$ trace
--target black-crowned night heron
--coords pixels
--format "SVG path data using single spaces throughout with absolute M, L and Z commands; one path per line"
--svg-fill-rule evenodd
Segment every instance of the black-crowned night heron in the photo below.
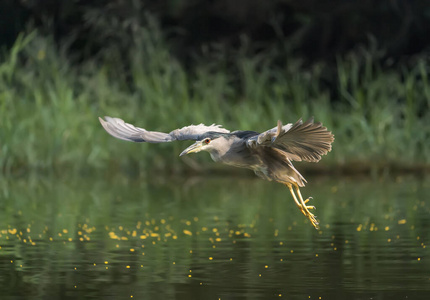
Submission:
M 178 140 L 192 140 L 197 141 L 182 152 L 179 156 L 202 151 L 208 151 L 214 161 L 238 167 L 251 169 L 260 177 L 269 181 L 273 180 L 286 185 L 289 189 L 297 206 L 301 211 L 311 222 L 314 227 L 318 229 L 318 222 L 314 214 L 308 210 L 316 208 L 305 204 L 312 198 L 304 200 L 298 187 L 304 187 L 306 180 L 293 166 L 292 161 L 299 161 L 318 162 L 322 156 L 331 150 L 331 144 L 334 140 L 334 135 L 319 123 L 314 123 L 312 118 L 305 122 L 300 119 L 296 123 L 284 125 L 279 121 L 276 127 L 261 133 L 253 131 L 230 131 L 218 125 L 205 126 L 204 124 L 187 126 L 168 133 L 149 131 L 129 124 L 118 118 L 105 117 L 105 120 L 99 118 L 102 125 L 109 134 L 116 138 L 128 141 L 156 143 L 167 142 Z

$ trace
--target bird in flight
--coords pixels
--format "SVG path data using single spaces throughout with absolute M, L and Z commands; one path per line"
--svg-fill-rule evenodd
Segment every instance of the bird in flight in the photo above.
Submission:
M 319 222 L 311 211 L 316 208 L 307 204 L 312 197 L 304 200 L 299 188 L 305 186 L 306 180 L 293 166 L 292 161 L 298 161 L 317 162 L 332 149 L 331 145 L 335 136 L 318 122 L 314 124 L 313 117 L 304 123 L 300 118 L 295 124 L 290 123 L 283 126 L 280 120 L 276 127 L 261 133 L 253 131 L 230 131 L 215 124 L 208 126 L 201 124 L 188 126 L 166 133 L 146 130 L 127 123 L 120 119 L 107 116 L 103 119 L 99 118 L 100 122 L 105 130 L 114 137 L 125 141 L 155 143 L 170 142 L 178 140 L 190 140 L 197 141 L 183 151 L 180 156 L 207 150 L 214 161 L 242 168 L 247 168 L 253 170 L 257 176 L 270 181 L 276 181 L 287 186 L 298 208 L 310 221 L 317 230 Z

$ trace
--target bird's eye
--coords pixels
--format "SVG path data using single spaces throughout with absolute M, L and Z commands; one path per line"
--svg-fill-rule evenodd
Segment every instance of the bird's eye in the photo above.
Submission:
M 210 143 L 210 139 L 208 138 L 204 140 L 205 145 L 206 144 L 209 144 Z

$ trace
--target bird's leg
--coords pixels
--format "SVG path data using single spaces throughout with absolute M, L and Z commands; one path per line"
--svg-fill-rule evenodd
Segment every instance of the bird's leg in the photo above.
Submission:
M 319 224 L 315 216 L 308 210 L 311 209 L 315 209 L 315 207 L 313 206 L 306 206 L 306 203 L 312 198 L 310 197 L 304 201 L 299 190 L 299 188 L 295 183 L 294 185 L 299 196 L 300 201 L 298 200 L 294 191 L 292 187 L 292 184 L 288 183 L 284 184 L 288 187 L 293 198 L 301 212 L 310 220 L 313 226 L 317 229 L 319 229 L 318 224 Z
M 302 207 L 302 211 L 308 218 L 311 222 L 313 226 L 317 229 L 319 229 L 318 224 L 319 224 L 317 220 L 315 215 L 310 212 L 309 209 L 315 209 L 315 207 L 313 206 L 307 206 L 306 203 L 312 198 L 308 198 L 305 200 L 303 200 L 303 198 L 300 192 L 299 187 L 297 184 L 294 184 L 297 194 L 299 197 L 300 202 Z
M 306 216 L 306 214 L 303 209 L 302 206 L 302 205 L 298 200 L 295 194 L 291 184 L 289 183 L 284 184 L 289 188 L 290 192 L 291 193 L 296 204 L 303 214 Z

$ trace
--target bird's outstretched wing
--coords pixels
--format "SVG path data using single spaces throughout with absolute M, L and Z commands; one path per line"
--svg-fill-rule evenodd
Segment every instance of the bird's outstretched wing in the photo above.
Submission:
M 203 138 L 205 133 L 210 132 L 229 133 L 230 131 L 221 127 L 220 125 L 214 125 L 206 126 L 202 124 L 186 126 L 180 129 L 176 129 L 169 133 L 158 132 L 154 131 L 148 131 L 142 128 L 136 127 L 131 124 L 125 123 L 122 119 L 105 116 L 104 120 L 99 117 L 99 121 L 107 132 L 114 137 L 120 139 L 128 141 L 156 143 L 169 142 L 177 140 L 199 140 Z
M 327 154 L 327 152 L 331 151 L 331 144 L 334 140 L 334 135 L 318 122 L 315 124 L 312 118 L 305 122 L 300 119 L 294 124 L 282 125 L 281 121 L 278 121 L 278 126 L 249 139 L 247 143 L 248 148 L 265 147 L 270 147 L 278 149 L 286 153 L 288 158 L 295 161 L 301 161 L 318 162 L 321 158 L 321 156 Z

